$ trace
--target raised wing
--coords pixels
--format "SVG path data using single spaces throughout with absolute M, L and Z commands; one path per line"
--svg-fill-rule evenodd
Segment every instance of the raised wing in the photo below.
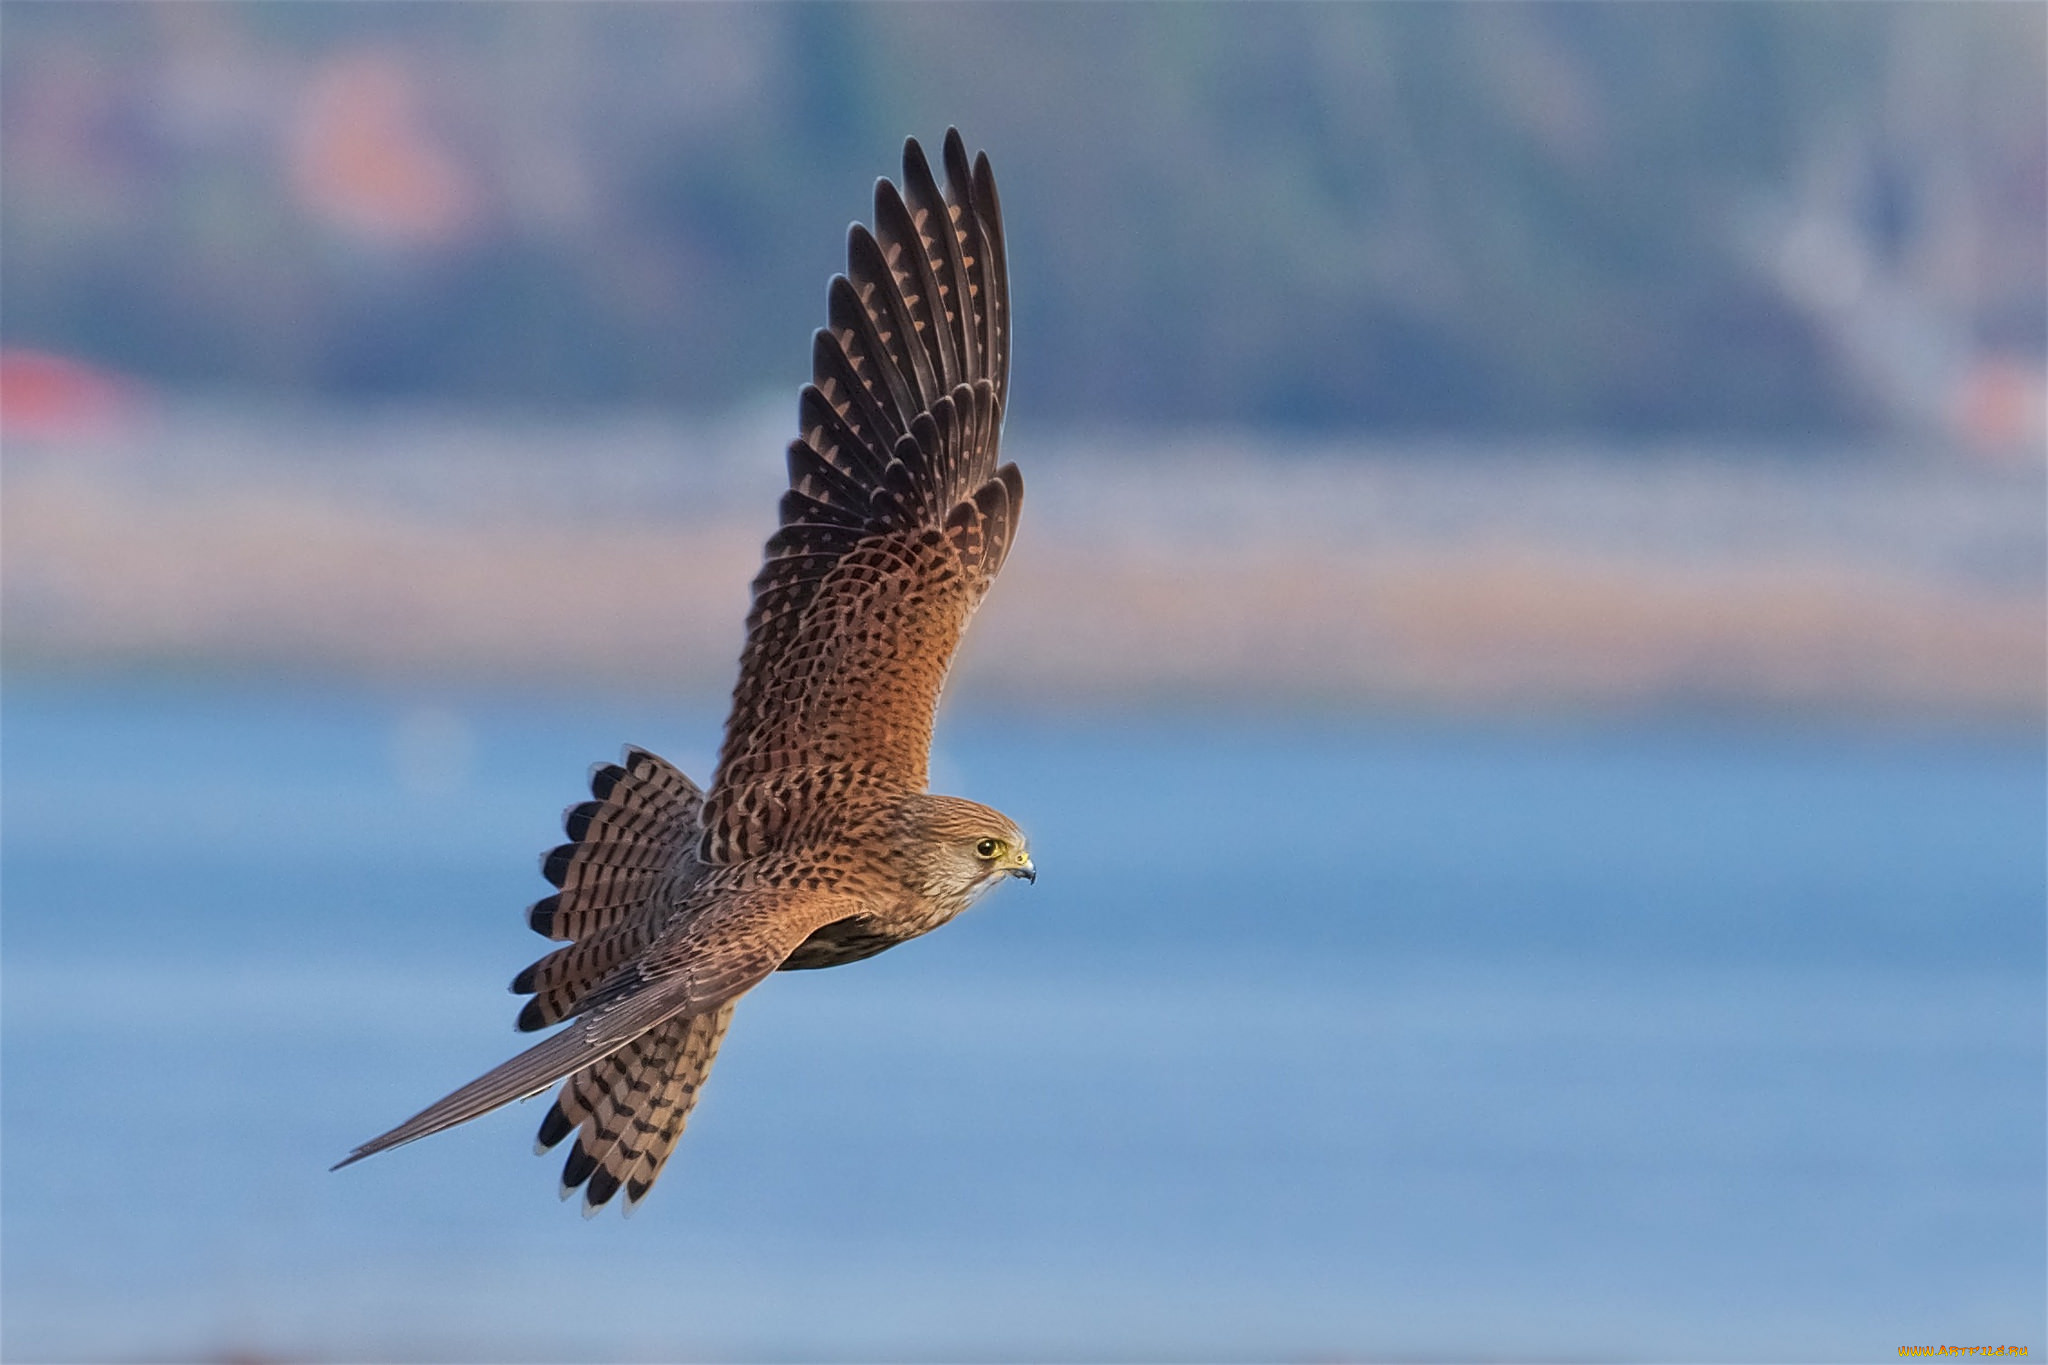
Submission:
M 829 326 L 813 337 L 813 378 L 800 399 L 801 437 L 789 447 L 790 487 L 756 581 L 738 684 L 706 816 L 705 858 L 714 863 L 748 857 L 774 846 L 843 780 L 922 789 L 938 696 L 963 630 L 1007 554 L 1021 509 L 1022 483 L 1014 464 L 996 468 L 1009 365 L 1009 304 L 999 202 L 985 155 L 970 164 L 955 129 L 944 141 L 945 188 L 942 193 L 916 140 L 905 144 L 903 187 L 877 182 L 874 229 L 850 228 L 848 271 L 829 286 Z

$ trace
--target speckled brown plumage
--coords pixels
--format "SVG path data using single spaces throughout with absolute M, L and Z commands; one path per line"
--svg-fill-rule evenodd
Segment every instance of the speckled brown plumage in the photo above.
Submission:
M 528 911 L 534 930 L 564 943 L 515 977 L 521 1030 L 567 1027 L 351 1153 L 342 1166 L 564 1082 L 538 1133 L 541 1151 L 574 1137 L 561 1179 L 564 1196 L 582 1187 L 587 1214 L 624 1190 L 628 1211 L 648 1192 L 684 1128 L 740 996 L 774 970 L 831 967 L 869 956 L 945 923 L 1003 878 L 1035 875 L 1024 836 L 1004 815 L 969 801 L 926 793 L 928 756 L 940 690 L 964 629 L 1008 554 L 1022 505 L 1017 467 L 996 465 L 1008 380 L 1009 306 L 1000 210 L 986 157 L 970 162 L 957 131 L 946 135 L 943 191 L 916 141 L 906 144 L 902 185 L 877 183 L 873 226 L 850 229 L 847 272 L 830 284 L 827 328 L 815 334 L 778 528 L 766 545 L 716 775 L 707 794 L 671 765 L 639 748 L 592 772 L 592 799 L 566 812 L 567 842 L 543 857 L 543 874 L 559 889 Z

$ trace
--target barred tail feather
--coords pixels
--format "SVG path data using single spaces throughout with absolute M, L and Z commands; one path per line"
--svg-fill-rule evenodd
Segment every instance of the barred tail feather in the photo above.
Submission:
M 523 970 L 510 985 L 513 993 L 534 995 L 517 1017 L 520 1031 L 537 1031 L 576 1014 L 584 996 L 604 977 L 647 945 L 658 925 L 660 909 L 697 838 L 703 794 L 679 769 L 645 750 L 628 747 L 620 764 L 597 765 L 591 773 L 592 799 L 570 808 L 563 818 L 569 841 L 543 856 L 543 874 L 561 890 L 530 908 L 529 925 L 545 937 L 571 941 Z
M 560 1193 L 565 1199 L 580 1186 L 584 1191 L 584 1216 L 592 1216 L 623 1187 L 628 1215 L 649 1191 L 681 1135 L 727 1029 L 734 1005 L 730 1002 L 709 1013 L 673 1019 L 618 1052 L 568 1078 L 540 1127 L 535 1150 L 544 1153 L 575 1131 L 578 1135 L 564 1166 Z

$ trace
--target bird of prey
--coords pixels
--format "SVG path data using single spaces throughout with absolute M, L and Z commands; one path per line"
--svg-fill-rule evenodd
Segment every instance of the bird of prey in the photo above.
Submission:
M 558 890 L 529 909 L 531 928 L 562 945 L 517 975 L 511 989 L 532 997 L 517 1016 L 520 1030 L 566 1027 L 348 1154 L 342 1166 L 564 1083 L 539 1128 L 537 1151 L 576 1137 L 562 1172 L 563 1198 L 581 1186 L 587 1216 L 623 1189 L 628 1213 L 649 1191 L 681 1134 L 741 995 L 774 971 L 830 967 L 863 959 L 945 924 L 1001 880 L 1036 877 L 1024 832 L 997 810 L 927 790 L 927 758 L 940 691 L 962 633 L 1001 566 L 1017 529 L 1023 487 L 1015 464 L 996 465 L 1009 370 L 1009 302 L 1000 206 L 986 155 L 970 161 L 956 129 L 943 146 L 944 191 L 916 140 L 905 144 L 902 184 L 876 183 L 873 227 L 850 227 L 847 271 L 829 283 L 829 325 L 812 338 L 812 381 L 800 391 L 799 436 L 787 450 L 789 485 L 753 591 L 740 667 L 716 772 L 706 792 L 665 760 L 636 747 L 592 771 L 591 798 L 565 812 L 568 841 L 545 855 L 542 872 Z

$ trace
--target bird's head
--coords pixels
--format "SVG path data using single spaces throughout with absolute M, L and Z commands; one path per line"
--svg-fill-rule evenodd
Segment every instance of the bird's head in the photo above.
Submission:
M 907 876 L 924 896 L 943 902 L 958 902 L 962 908 L 1002 880 L 1013 876 L 1035 881 L 1035 870 L 1024 833 L 1007 817 L 984 805 L 954 797 L 922 794 L 908 798 L 901 808 L 899 829 Z

